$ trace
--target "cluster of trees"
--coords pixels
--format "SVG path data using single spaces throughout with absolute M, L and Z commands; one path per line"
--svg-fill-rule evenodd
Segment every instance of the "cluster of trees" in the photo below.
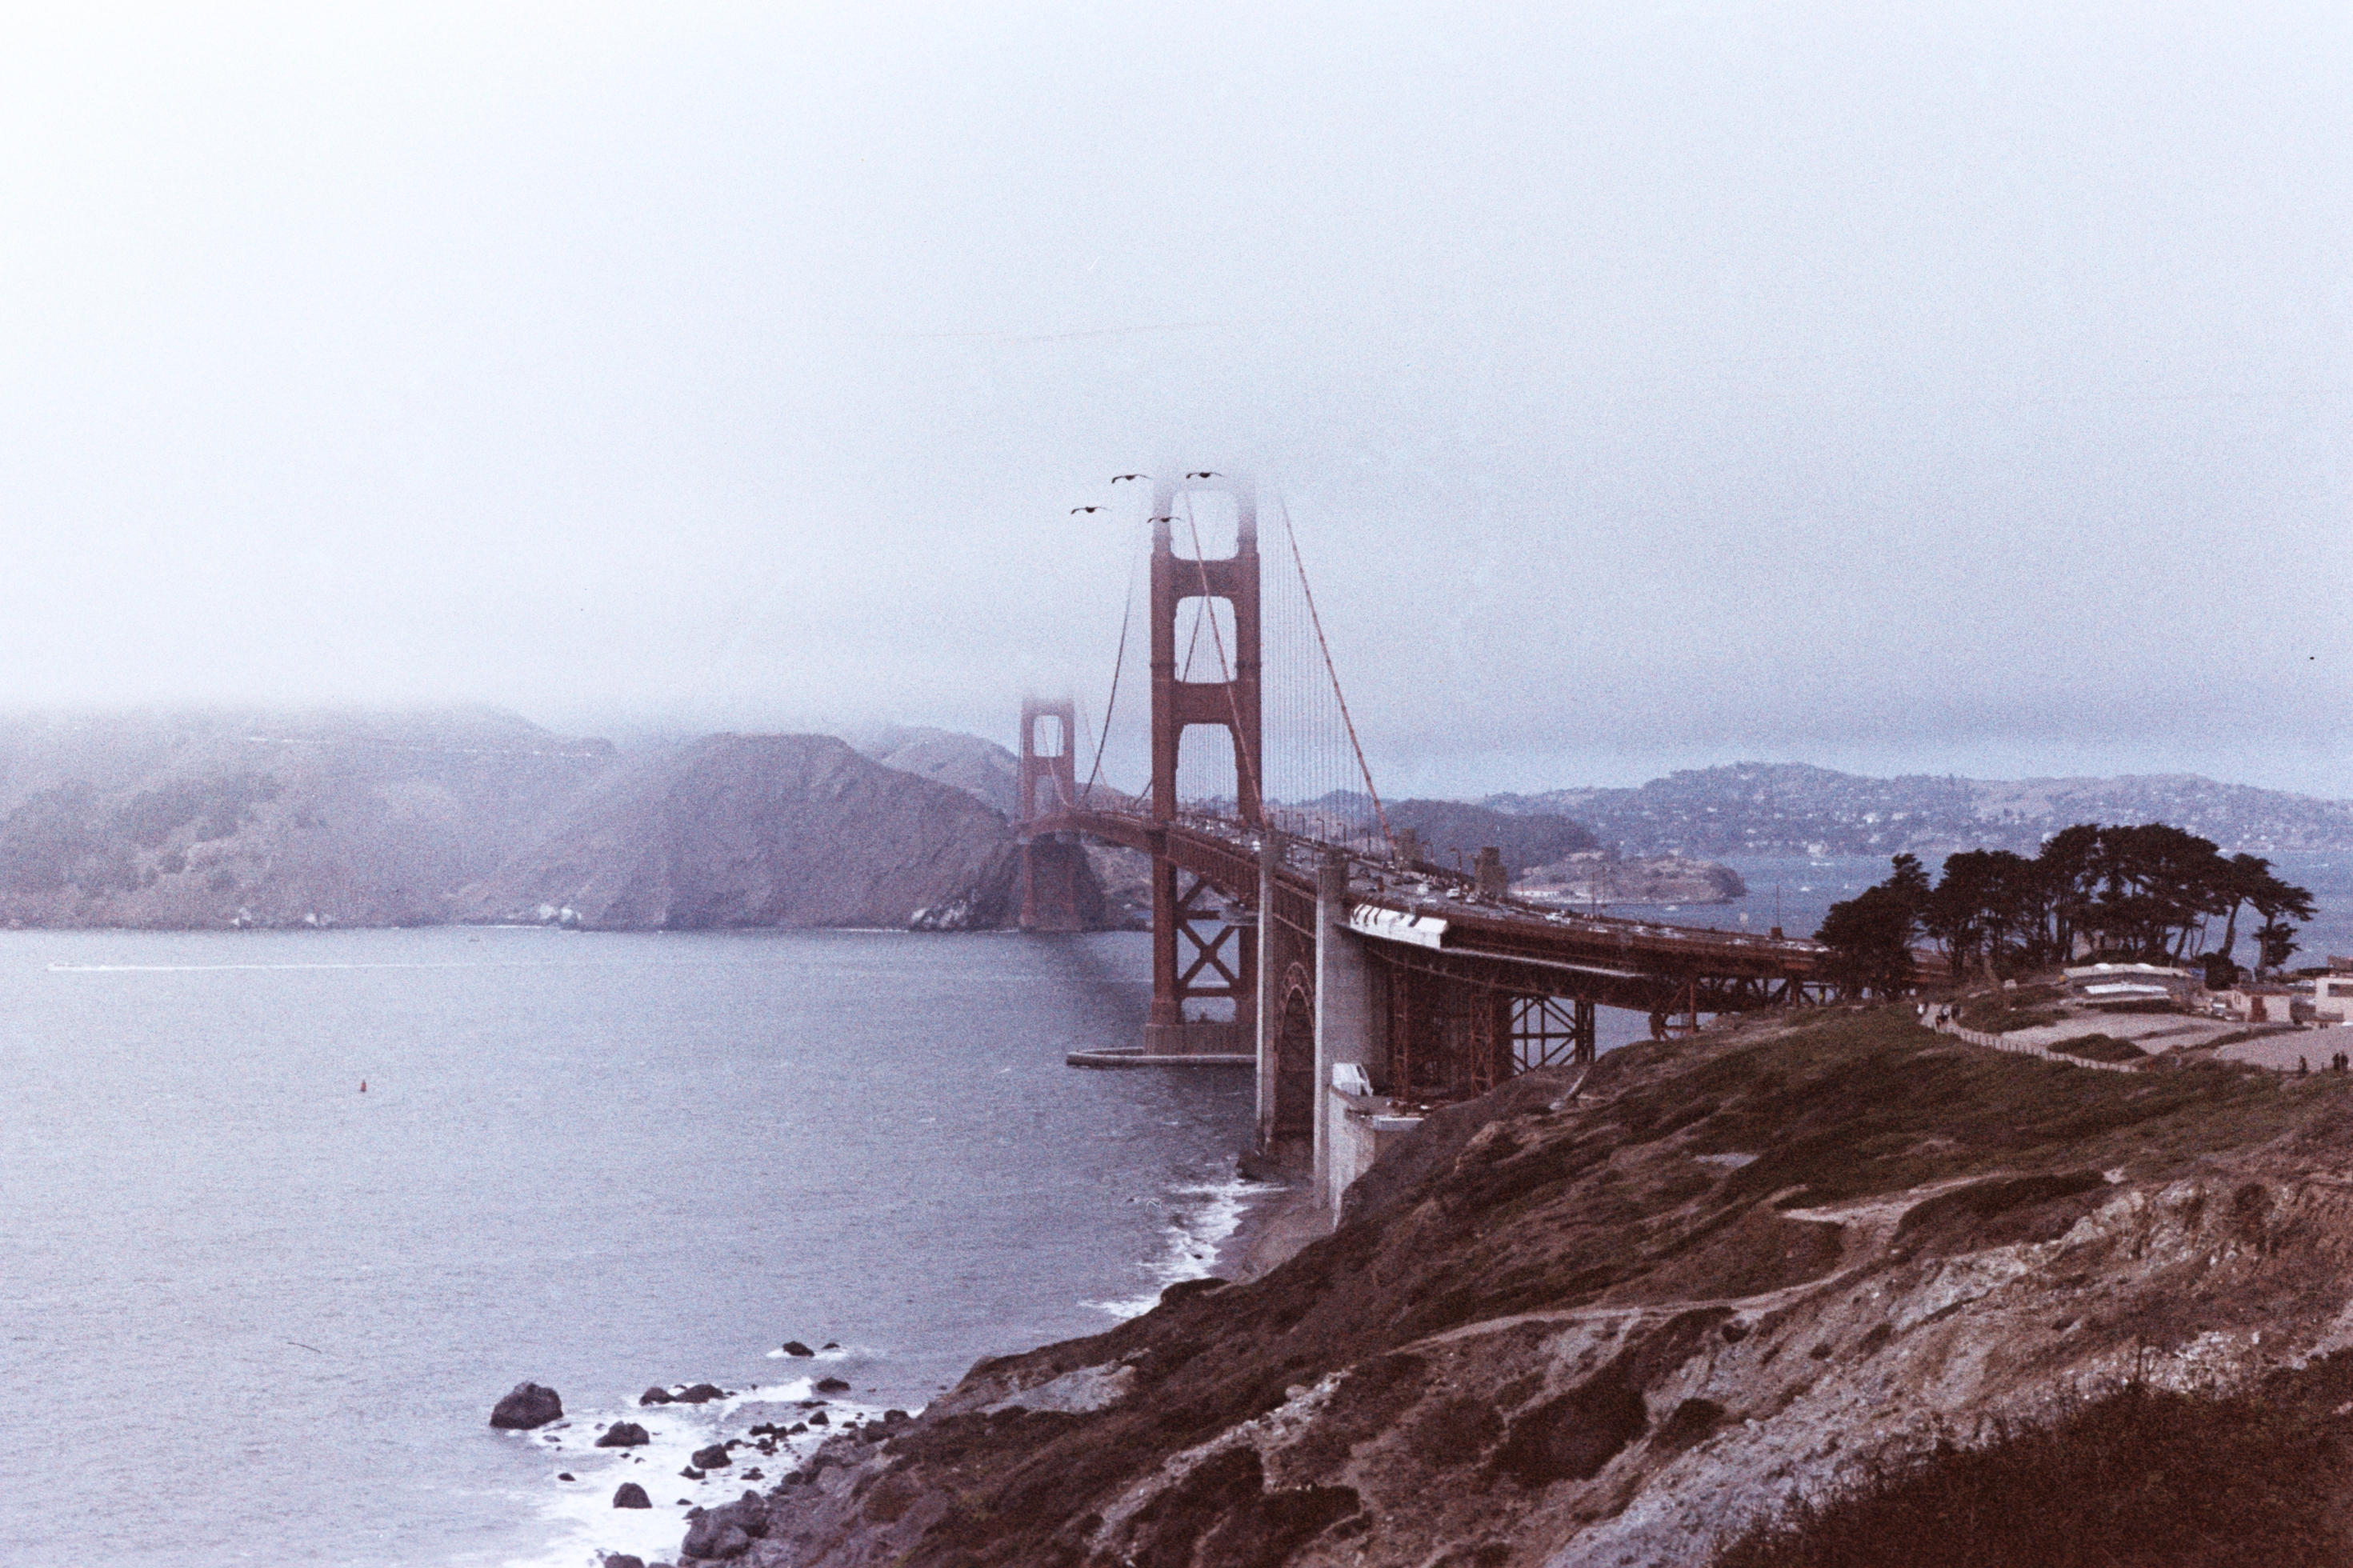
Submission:
M 1834 949 L 1833 978 L 1851 994 L 1894 994 L 1912 980 L 1914 945 L 1923 935 L 1938 944 L 1957 976 L 1974 970 L 2000 977 L 2063 963 L 2080 954 L 2107 960 L 2176 963 L 2203 960 L 2210 984 L 2229 984 L 2240 972 L 2232 955 L 2242 912 L 2255 915 L 2256 969 L 2282 966 L 2297 948 L 2293 922 L 2312 918 L 2312 894 L 2273 875 L 2269 860 L 2245 853 L 2224 857 L 2211 841 L 2165 824 L 2105 826 L 2078 825 L 2053 835 L 2032 858 L 2000 849 L 1952 854 L 1934 887 L 1915 856 L 1897 855 L 1889 879 L 1831 908 L 1816 937 Z M 2220 947 L 2205 950 L 2211 921 L 2223 921 Z

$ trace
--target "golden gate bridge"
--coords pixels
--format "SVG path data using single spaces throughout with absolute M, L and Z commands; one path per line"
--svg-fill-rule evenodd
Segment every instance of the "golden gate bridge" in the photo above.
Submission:
M 1696 1027 L 1702 1016 L 1826 998 L 1825 947 L 1810 941 L 1684 927 L 1560 908 L 1513 897 L 1499 855 L 1484 848 L 1470 869 L 1434 865 L 1409 829 L 1391 830 L 1354 729 L 1287 511 L 1271 584 L 1261 555 L 1255 488 L 1240 477 L 1199 471 L 1153 482 L 1147 581 L 1150 782 L 1141 794 L 1113 789 L 1100 776 L 1128 653 L 1134 591 L 1087 778 L 1077 775 L 1080 714 L 1071 700 L 1025 700 L 1020 719 L 1018 826 L 1022 845 L 1019 926 L 1037 932 L 1080 929 L 1085 837 L 1149 857 L 1154 988 L 1141 1047 L 1074 1056 L 1073 1060 L 1250 1065 L 1257 1075 L 1257 1137 L 1262 1157 L 1311 1171 L 1328 1202 L 1430 1107 L 1484 1091 L 1521 1071 L 1593 1060 L 1599 1005 L 1648 1013 L 1654 1036 Z M 1224 738 L 1230 775 L 1188 767 L 1185 742 Z M 1210 503 L 1232 521 L 1231 553 L 1205 553 L 1202 514 Z M 1271 681 L 1265 656 L 1271 628 L 1277 658 Z

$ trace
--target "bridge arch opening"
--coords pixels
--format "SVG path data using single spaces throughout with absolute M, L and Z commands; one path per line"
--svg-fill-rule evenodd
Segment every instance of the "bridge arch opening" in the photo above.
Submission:
M 1031 744 L 1033 754 L 1040 758 L 1059 757 L 1069 750 L 1070 738 L 1060 712 L 1046 711 L 1038 713 L 1032 721 Z
M 1231 679 L 1239 647 L 1232 600 L 1220 596 L 1203 597 L 1198 594 L 1178 599 L 1176 614 L 1176 645 L 1177 651 L 1177 679 L 1187 682 L 1213 685 Z
M 1313 1137 L 1315 1053 L 1314 982 L 1304 963 L 1294 962 L 1288 966 L 1282 979 L 1272 1037 L 1273 1064 L 1273 1103 L 1269 1121 L 1270 1142 L 1304 1141 Z
M 1181 807 L 1189 810 L 1209 809 L 1231 816 L 1240 797 L 1232 733 L 1226 725 L 1197 724 L 1185 726 L 1178 733 L 1177 795 Z

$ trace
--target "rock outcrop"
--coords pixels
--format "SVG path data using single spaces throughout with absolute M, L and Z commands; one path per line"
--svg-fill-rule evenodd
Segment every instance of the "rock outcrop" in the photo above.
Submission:
M 1514 1568 L 1703 1564 L 1748 1521 L 1873 1475 L 1890 1458 L 1963 1444 L 2116 1381 L 2223 1389 L 2353 1344 L 2353 1079 L 2327 1074 L 2296 1081 L 2215 1065 L 2105 1073 L 1983 1050 L 1930 1034 L 1894 1010 L 1750 1026 L 1612 1053 L 1572 1100 L 1566 1074 L 1540 1071 L 1430 1119 L 1353 1188 L 1337 1231 L 1256 1281 L 1172 1293 L 1155 1310 L 1103 1334 L 984 1363 L 913 1422 L 840 1436 L 770 1497 L 765 1538 L 747 1539 L 741 1562 L 806 1568 L 1011 1563 L 1057 1568 L 1129 1563 Z
M 490 1418 L 490 1425 L 495 1428 L 526 1430 L 541 1426 L 562 1418 L 563 1411 L 560 1396 L 553 1388 L 525 1381 L 518 1384 L 497 1403 Z
M 1513 885 L 1514 894 L 1577 908 L 1621 904 L 1650 905 L 1709 904 L 1742 898 L 1747 889 L 1739 874 L 1729 867 L 1680 855 L 1623 857 L 1594 850 L 1534 868 Z

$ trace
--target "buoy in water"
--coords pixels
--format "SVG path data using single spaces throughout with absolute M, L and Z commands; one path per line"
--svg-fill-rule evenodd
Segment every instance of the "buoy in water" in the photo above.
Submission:
M 363 1079 L 360 1085 L 359 1092 L 364 1094 L 367 1090 L 367 1087 L 366 1080 Z

